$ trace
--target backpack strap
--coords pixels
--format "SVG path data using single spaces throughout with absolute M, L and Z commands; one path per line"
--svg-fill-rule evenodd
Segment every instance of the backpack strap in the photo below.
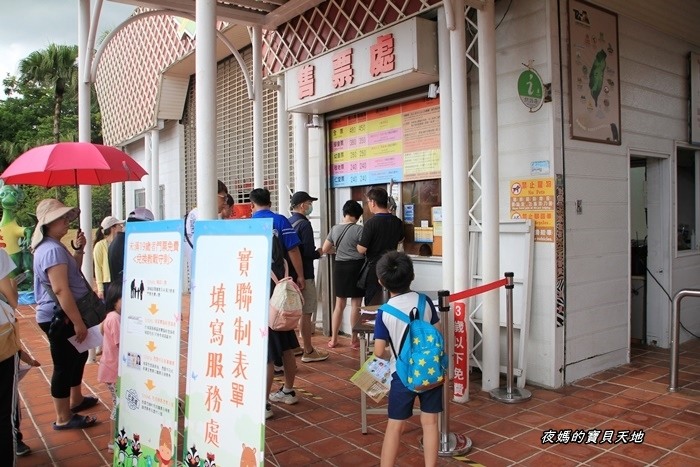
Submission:
M 412 309 L 408 315 L 395 307 L 387 303 L 382 304 L 379 309 L 404 322 L 410 325 L 410 322 L 414 319 L 418 319 L 422 320 L 422 313 L 425 307 L 426 301 L 426 294 L 418 293 L 419 296 L 417 306 Z M 409 326 L 407 326 L 400 343 L 398 352 L 390 338 L 389 342 L 395 357 L 398 359 L 398 354 L 402 349 L 409 332 Z M 416 310 L 416 316 L 412 317 L 413 310 Z
M 283 278 L 291 277 L 289 275 L 288 265 L 285 259 L 283 259 L 284 267 L 284 274 Z M 271 277 L 275 284 L 279 283 L 281 279 L 276 276 L 275 272 L 271 269 Z
M 393 306 L 387 303 L 381 305 L 379 309 L 404 322 L 410 323 L 411 319 L 404 313 L 400 310 Z

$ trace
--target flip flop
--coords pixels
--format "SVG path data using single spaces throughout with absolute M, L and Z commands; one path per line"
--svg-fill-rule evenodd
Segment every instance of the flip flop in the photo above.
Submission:
M 359 339 L 358 341 L 352 342 L 351 346 L 353 350 L 359 350 L 360 348 L 360 344 Z
M 71 408 L 71 411 L 75 413 L 94 407 L 100 401 L 96 398 L 91 396 L 85 396 L 81 402 L 81 403 Z
M 333 344 L 330 340 L 327 345 L 328 348 L 332 349 L 338 346 L 338 344 L 337 343 Z
M 57 425 L 54 421 L 53 426 L 54 431 L 55 430 L 82 429 L 90 427 L 96 424 L 97 420 L 95 417 L 87 416 L 82 416 L 74 413 L 71 419 L 67 424 L 61 425 Z

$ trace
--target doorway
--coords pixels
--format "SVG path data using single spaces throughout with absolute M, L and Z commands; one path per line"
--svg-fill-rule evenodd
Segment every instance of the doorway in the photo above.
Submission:
M 630 340 L 631 344 L 638 344 L 665 347 L 669 346 L 668 320 L 670 305 L 665 291 L 669 290 L 671 271 L 671 251 L 670 230 L 671 226 L 670 181 L 670 159 L 668 155 L 636 151 L 630 153 L 629 176 L 630 221 Z

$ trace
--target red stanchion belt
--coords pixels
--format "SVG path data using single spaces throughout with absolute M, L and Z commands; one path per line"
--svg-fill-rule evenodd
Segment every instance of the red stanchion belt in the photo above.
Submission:
M 502 286 L 507 285 L 508 282 L 506 278 L 496 281 L 477 287 L 453 294 L 449 295 L 449 301 L 453 302 L 474 296 L 498 288 Z

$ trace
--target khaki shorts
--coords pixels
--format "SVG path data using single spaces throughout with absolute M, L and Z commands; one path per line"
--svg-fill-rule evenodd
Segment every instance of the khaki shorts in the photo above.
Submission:
M 302 311 L 304 315 L 313 314 L 317 309 L 317 290 L 315 284 L 315 279 L 305 279 L 305 287 L 302 294 L 304 301 Z

